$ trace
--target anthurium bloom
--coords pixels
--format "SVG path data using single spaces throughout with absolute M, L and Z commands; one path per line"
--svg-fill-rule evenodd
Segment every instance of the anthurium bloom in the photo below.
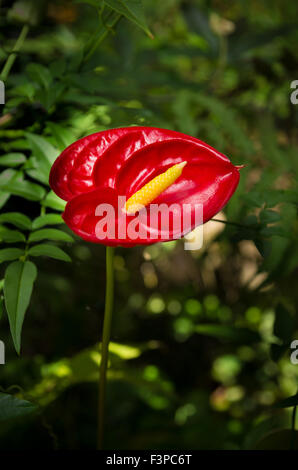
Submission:
M 63 217 L 67 225 L 78 235 L 88 241 L 113 246 L 131 246 L 139 244 L 148 244 L 180 238 L 192 230 L 198 225 L 207 221 L 223 208 L 234 192 L 239 182 L 239 167 L 233 165 L 227 157 L 200 140 L 178 132 L 150 127 L 128 127 L 108 130 L 96 133 L 81 139 L 66 148 L 53 164 L 50 175 L 50 184 L 54 192 L 67 202 Z

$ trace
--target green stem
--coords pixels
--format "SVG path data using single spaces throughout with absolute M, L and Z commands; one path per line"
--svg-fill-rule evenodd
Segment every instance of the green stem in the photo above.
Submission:
M 241 228 L 245 228 L 253 230 L 254 228 L 256 231 L 256 227 L 242 224 L 230 221 L 220 220 L 221 219 L 212 218 L 211 221 L 223 223 L 223 224 L 235 226 Z
M 20 34 L 11 53 L 8 57 L 5 63 L 0 76 L 4 82 L 7 78 L 17 56 L 17 54 L 20 50 L 26 38 L 29 31 L 29 26 L 25 24 L 22 29 Z
M 295 446 L 295 436 L 296 438 L 295 426 L 296 420 L 297 406 L 294 406 L 292 414 L 292 423 L 291 430 L 292 430 L 290 450 L 294 450 Z
M 106 289 L 105 306 L 103 330 L 101 352 L 100 374 L 99 381 L 99 391 L 98 414 L 98 449 L 103 449 L 104 427 L 104 414 L 105 404 L 107 367 L 108 365 L 109 344 L 110 338 L 113 306 L 114 290 L 114 272 L 113 268 L 114 252 L 114 248 L 110 247 L 106 247 Z
M 104 40 L 111 30 L 117 24 L 121 17 L 121 15 L 116 13 L 112 13 L 107 21 L 105 25 L 103 25 L 98 33 L 98 34 L 95 41 L 90 47 L 88 52 L 85 57 L 84 56 L 83 62 L 87 62 L 95 52 L 102 41 Z

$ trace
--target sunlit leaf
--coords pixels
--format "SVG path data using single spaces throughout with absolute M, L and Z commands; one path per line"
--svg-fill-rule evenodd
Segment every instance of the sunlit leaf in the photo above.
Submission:
M 22 179 L 15 179 L 5 184 L 7 185 L 2 186 L 2 190 L 9 192 L 14 195 L 22 197 L 29 200 L 36 201 L 42 200 L 45 194 L 45 189 L 39 185 Z
M 61 216 L 57 214 L 45 214 L 40 216 L 35 219 L 34 220 L 32 224 L 32 230 L 36 230 L 48 225 L 58 225 L 63 223 L 63 220 Z
M 66 203 L 66 202 L 61 199 L 52 191 L 50 191 L 44 200 L 43 203 L 44 206 L 55 210 L 62 211 L 64 210 Z
M 47 125 L 55 139 L 57 143 L 57 146 L 62 150 L 68 146 L 74 141 L 74 137 L 71 132 L 67 129 L 57 124 L 52 122 L 48 122 Z
M 111 342 L 109 347 L 109 351 L 113 354 L 114 354 L 125 360 L 139 357 L 141 353 L 141 349 L 138 347 L 112 342 Z
M 42 404 L 48 404 L 53 400 L 66 388 L 74 384 L 90 382 L 97 382 L 99 377 L 99 368 L 101 360 L 100 346 L 98 344 L 90 348 L 84 349 L 72 357 L 59 360 L 42 366 L 41 371 L 43 379 L 30 393 Z M 140 393 L 144 395 L 148 398 L 149 390 L 155 391 L 164 395 L 169 394 L 169 387 L 164 384 L 162 380 L 154 381 L 140 377 L 140 370 L 134 371 L 124 366 L 127 360 L 134 359 L 140 356 L 143 350 L 147 349 L 148 345 L 144 344 L 139 347 L 123 344 L 110 342 L 110 352 L 108 376 L 110 380 L 121 381 L 131 383 L 134 387 L 138 386 Z M 51 386 L 49 390 L 49 383 Z
M 59 153 L 59 151 L 55 148 L 52 145 L 47 139 L 41 136 L 35 134 L 29 133 L 25 133 L 32 151 L 36 169 L 41 172 L 48 182 L 48 177 L 51 166 L 55 160 Z
M 20 153 L 10 153 L 0 157 L 0 166 L 14 167 L 18 166 L 22 164 L 26 161 L 26 158 L 24 154 Z

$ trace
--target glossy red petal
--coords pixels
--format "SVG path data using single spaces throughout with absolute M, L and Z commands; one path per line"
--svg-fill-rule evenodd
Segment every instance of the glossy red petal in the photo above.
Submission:
M 169 130 L 144 127 L 130 127 L 106 131 L 91 135 L 74 143 L 63 152 L 53 165 L 50 176 L 50 183 L 53 190 L 62 198 L 69 201 L 64 214 L 65 221 L 76 233 L 86 240 L 98 243 L 127 246 L 154 243 L 150 237 L 154 232 L 159 241 L 179 238 L 200 223 L 204 223 L 216 214 L 227 202 L 237 187 L 239 180 L 239 169 L 230 163 L 228 158 L 205 143 L 190 136 Z M 169 226 L 164 230 L 159 218 L 152 220 L 148 216 L 143 218 L 141 224 L 143 236 L 136 241 L 128 234 L 120 239 L 117 234 L 118 223 L 123 224 L 122 216 L 118 209 L 118 196 L 123 196 L 127 199 L 153 178 L 173 165 L 183 161 L 187 162 L 180 177 L 152 203 L 165 205 L 161 212 L 160 218 L 170 205 L 175 205 L 174 214 L 170 214 Z M 106 202 L 116 210 L 116 234 L 103 241 L 96 231 L 102 220 L 96 213 L 96 207 Z M 187 205 L 186 211 L 190 218 L 186 229 L 182 226 L 177 228 L 176 222 L 183 219 L 182 214 Z M 198 222 L 196 218 L 196 208 L 200 203 L 203 207 L 203 218 Z M 134 218 L 129 217 L 125 225 L 127 229 L 129 221 Z
M 128 127 L 99 132 L 79 140 L 66 148 L 53 164 L 50 174 L 50 185 L 55 193 L 64 200 L 69 200 L 73 197 L 101 186 L 106 187 L 115 187 L 118 173 L 125 168 L 125 164 L 131 159 L 138 159 L 147 164 L 146 172 L 150 166 L 150 162 L 146 162 L 146 157 L 150 160 L 154 156 L 151 167 L 157 164 L 159 168 L 166 161 L 170 162 L 173 157 L 163 148 L 159 149 L 160 145 L 166 142 L 172 142 L 175 146 L 180 143 L 183 151 L 184 144 L 192 142 L 193 148 L 204 149 L 209 149 L 210 154 L 215 153 L 219 159 L 228 160 L 225 156 L 216 151 L 211 147 L 197 139 L 175 131 L 148 127 Z M 173 145 L 167 150 L 172 151 Z M 150 148 L 149 154 L 147 148 Z
M 63 217 L 67 225 L 78 235 L 87 241 L 112 246 L 127 246 L 144 245 L 181 238 L 192 230 L 198 225 L 205 222 L 215 215 L 225 204 L 235 190 L 239 180 L 239 174 L 238 169 L 229 164 L 229 168 L 222 167 L 222 174 L 217 170 L 216 174 L 208 166 L 200 168 L 200 177 L 195 179 L 193 169 L 189 168 L 187 175 L 175 184 L 176 190 L 170 188 L 157 198 L 153 203 L 158 205 L 158 217 L 152 217 L 152 212 L 144 210 L 143 217 L 123 215 L 122 209 L 126 198 L 119 205 L 119 194 L 112 188 L 99 188 L 75 197 L 67 203 Z M 129 227 L 133 221 L 141 221 L 134 226 L 134 234 L 132 237 Z M 197 219 L 202 215 L 196 211 L 201 203 L 203 207 L 202 219 Z M 166 217 L 170 206 L 169 218 Z M 165 226 L 162 220 L 168 221 Z
M 118 246 L 120 245 L 125 247 L 132 246 L 139 244 L 147 244 L 154 243 L 154 239 L 151 243 L 148 239 L 149 235 L 148 230 L 143 240 L 132 240 L 127 237 L 127 227 L 130 221 L 135 218 L 133 216 L 127 217 L 120 211 L 117 191 L 111 188 L 100 188 L 87 193 L 82 194 L 75 197 L 67 203 L 65 210 L 62 216 L 66 224 L 80 237 L 89 242 L 98 243 L 110 246 Z M 123 223 L 118 221 L 120 215 L 123 219 Z M 122 223 L 122 229 L 119 228 L 120 223 Z

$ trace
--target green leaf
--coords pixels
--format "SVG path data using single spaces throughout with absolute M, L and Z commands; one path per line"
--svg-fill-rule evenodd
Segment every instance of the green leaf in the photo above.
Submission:
M 26 133 L 26 136 L 32 151 L 38 159 L 47 161 L 50 165 L 54 162 L 57 157 L 58 153 L 57 149 L 45 138 L 36 134 L 30 133 Z
M 266 239 L 257 237 L 254 240 L 256 246 L 260 254 L 265 258 L 267 258 L 272 252 L 272 244 L 271 240 Z
M 26 174 L 31 178 L 39 182 L 40 183 L 48 185 L 49 181 L 49 174 L 47 173 L 46 175 L 37 169 L 31 168 L 27 169 L 26 170 Z M 35 165 L 35 161 L 33 157 L 31 157 L 28 161 L 29 165 L 31 162 L 34 166 Z
M 24 154 L 20 153 L 10 153 L 0 157 L 0 166 L 13 167 L 19 166 L 20 165 L 26 162 L 26 157 Z
M 20 102 L 31 102 L 34 100 L 34 96 L 36 92 L 36 86 L 31 83 L 26 83 L 21 85 L 17 86 L 11 91 L 11 95 L 14 96 L 20 97 Z M 26 98 L 25 99 L 21 101 L 22 98 Z
M 212 55 L 217 56 L 218 54 L 219 43 L 219 39 L 213 31 L 210 26 L 210 20 L 208 16 L 204 11 L 203 7 L 200 7 L 192 2 L 185 2 L 183 13 L 187 22 L 190 31 L 194 31 L 196 35 L 205 39 L 212 53 Z
M 55 77 L 62 77 L 65 72 L 67 63 L 65 58 L 60 58 L 50 63 L 49 69 L 52 76 Z
M 257 217 L 254 215 L 249 215 L 245 217 L 243 221 L 243 224 L 252 228 L 256 228 L 260 225 L 259 224 Z
M 7 192 L 0 191 L 0 209 L 5 205 L 8 200 L 10 196 L 11 195 Z
M 282 227 L 278 226 L 269 226 L 271 227 L 266 227 L 261 230 L 260 233 L 262 236 L 267 237 L 276 236 L 287 237 L 291 237 L 291 234 L 290 234 L 283 229 Z
M 71 261 L 71 258 L 61 249 L 53 245 L 45 244 L 39 244 L 29 249 L 29 255 L 34 256 L 45 256 L 64 261 L 69 262 Z
M 195 326 L 195 330 L 197 333 L 222 339 L 238 343 L 242 343 L 246 344 L 258 342 L 260 341 L 260 337 L 258 333 L 249 329 L 245 328 L 239 328 L 231 326 L 211 324 L 203 324 Z
M 54 362 L 42 365 L 42 371 L 43 380 L 32 390 L 31 394 L 44 403 L 42 404 L 49 404 L 60 393 L 66 388 L 74 384 L 88 382 L 93 382 L 98 381 L 99 373 L 99 366 L 101 359 L 101 352 L 98 344 L 82 350 L 72 357 L 64 358 Z M 127 369 L 123 370 L 125 366 L 125 361 L 139 357 L 144 349 L 148 349 L 146 344 L 139 347 L 110 342 L 111 352 L 110 358 L 111 366 L 109 370 L 109 379 L 131 381 L 135 386 L 137 377 L 132 375 L 128 378 Z M 144 388 L 149 387 L 152 381 L 140 379 Z M 52 385 L 51 393 L 48 393 L 48 389 L 49 379 Z M 162 386 L 161 381 L 159 381 L 157 387 Z M 121 368 L 122 376 L 118 375 Z M 162 390 L 166 393 L 165 386 Z M 116 371 L 114 376 L 112 370 Z
M 27 73 L 31 79 L 40 85 L 46 90 L 50 88 L 52 81 L 52 77 L 50 72 L 49 69 L 39 64 L 32 63 L 28 65 L 27 64 L 26 71 Z
M 274 40 L 279 36 L 284 36 L 288 34 L 292 31 L 292 25 L 289 24 L 287 25 L 269 27 L 265 28 L 259 32 L 252 30 L 240 30 L 236 36 L 233 40 L 229 42 L 229 56 L 234 60 L 241 60 L 254 50 L 255 48 L 259 48 L 263 47 L 268 44 L 273 44 Z M 268 121 L 265 118 L 264 121 Z
M 28 217 L 21 213 L 17 212 L 8 212 L 10 213 L 5 213 L 0 215 L 0 223 L 9 223 L 21 229 L 26 229 L 30 230 L 31 228 L 31 221 Z
M 12 395 L 0 392 L 0 422 L 4 421 L 19 417 L 28 415 L 32 413 L 37 410 L 37 406 L 28 401 L 17 398 Z
M 8 10 L 8 18 L 10 22 L 17 23 L 23 23 L 32 25 L 36 26 L 39 22 L 41 15 L 42 2 L 37 3 L 32 0 L 18 0 L 13 2 L 13 6 Z
M 74 0 L 75 3 L 83 3 L 93 6 L 98 9 L 101 6 L 102 0 Z
M 0 263 L 7 261 L 10 261 L 18 259 L 22 256 L 24 255 L 24 250 L 17 248 L 8 248 L 0 250 Z
M 260 217 L 260 221 L 264 224 L 277 222 L 281 219 L 281 215 L 277 212 L 272 210 L 263 210 L 262 212 L 261 210 L 259 217 Z
M 280 408 L 286 408 L 291 407 L 298 406 L 298 393 L 294 395 L 278 402 L 275 405 L 275 407 Z
M 105 4 L 118 13 L 123 15 L 129 20 L 134 23 L 144 31 L 149 37 L 154 38 L 148 27 L 144 14 L 143 5 L 141 0 L 105 0 Z
M 25 313 L 29 304 L 34 283 L 37 275 L 37 270 L 35 265 L 29 261 L 21 262 L 23 261 L 15 261 L 7 267 L 5 274 L 4 289 L 4 298 L 9 320 L 10 328 L 16 350 L 18 354 L 20 354 L 21 342 L 21 334 Z
M 256 207 L 262 207 L 264 204 L 265 203 L 263 194 L 257 191 L 251 191 L 251 192 L 242 196 L 244 200 L 249 206 Z
M 8 169 L 0 173 L 0 187 L 2 191 L 4 187 L 16 177 L 18 176 L 18 174 L 16 170 L 10 169 Z
M 44 207 L 48 207 L 55 210 L 62 211 L 64 210 L 66 203 L 65 201 L 64 201 L 60 198 L 52 191 L 50 191 L 47 195 L 43 202 Z
M 37 90 L 35 95 L 35 99 L 40 102 L 41 105 L 47 110 L 50 115 L 54 109 L 54 105 L 61 99 L 63 94 L 64 94 L 66 89 L 66 85 L 60 81 L 55 83 L 55 86 L 53 86 L 46 90 L 41 89 Z
M 3 297 L 0 297 L 0 320 L 2 319 L 4 307 L 4 301 Z
M 19 178 L 20 179 L 14 179 L 2 187 L 3 190 L 9 192 L 14 195 L 22 197 L 26 199 L 34 201 L 38 201 L 44 198 L 46 192 L 44 188 L 39 185 Z
M 5 241 L 3 242 L 11 243 L 26 242 L 26 238 L 23 233 L 19 232 L 21 231 L 7 229 L 6 227 L 0 226 L 0 242 Z
M 36 169 L 41 172 L 44 178 L 48 181 L 48 178 L 51 167 L 60 152 L 48 142 L 45 138 L 35 134 L 30 133 L 26 133 L 27 139 L 33 154 L 33 164 Z
M 67 129 L 57 124 L 52 122 L 48 122 L 47 125 L 56 141 L 58 146 L 60 150 L 63 150 L 68 146 L 74 141 L 74 137 L 71 132 Z
M 35 230 L 48 225 L 58 225 L 63 223 L 63 220 L 61 216 L 57 214 L 47 214 L 39 216 L 35 219 L 34 220 L 32 224 L 32 229 Z
M 72 237 L 68 234 L 62 231 L 63 230 L 51 229 L 41 229 L 31 233 L 28 240 L 30 243 L 48 239 L 48 240 L 59 241 L 72 242 L 74 241 Z M 1 237 L 1 233 L 0 231 L 0 235 Z
M 276 271 L 285 258 L 290 242 L 290 240 L 284 237 L 274 237 L 274 236 L 270 239 L 272 246 L 271 253 L 269 257 L 268 256 L 262 266 L 262 270 L 272 272 Z
M 247 156 L 254 152 L 253 144 L 244 131 L 240 123 L 240 117 L 236 111 L 219 99 L 212 95 L 204 93 L 195 92 L 189 92 L 188 97 L 192 102 L 197 104 L 202 114 L 202 110 L 207 110 L 210 115 L 209 119 L 210 119 L 214 122 L 221 122 L 221 127 L 225 136 L 228 136 L 229 141 L 234 144 L 240 153 Z M 202 116 L 203 120 L 207 118 Z M 241 163 L 241 160 L 236 163 Z

